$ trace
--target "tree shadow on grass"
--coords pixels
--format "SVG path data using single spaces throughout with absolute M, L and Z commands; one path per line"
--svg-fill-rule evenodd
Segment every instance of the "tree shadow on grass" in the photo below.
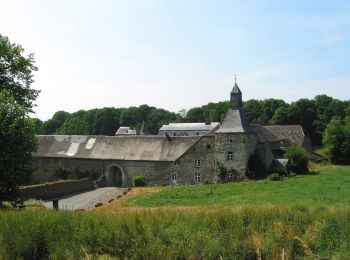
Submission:
M 295 174 L 296 173 L 285 176 L 289 178 L 293 178 L 297 177 L 299 178 L 305 176 L 314 176 L 319 174 L 318 172 L 314 171 L 311 171 L 303 173 Z

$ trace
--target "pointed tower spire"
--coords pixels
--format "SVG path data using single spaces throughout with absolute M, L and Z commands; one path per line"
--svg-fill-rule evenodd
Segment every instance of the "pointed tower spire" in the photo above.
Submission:
M 236 73 L 235 76 L 235 83 L 232 90 L 231 89 L 230 99 L 231 109 L 237 109 L 241 108 L 242 104 L 242 93 L 237 84 L 236 79 Z

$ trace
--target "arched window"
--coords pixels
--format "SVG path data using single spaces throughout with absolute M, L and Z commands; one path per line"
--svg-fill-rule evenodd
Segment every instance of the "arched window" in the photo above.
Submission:
M 227 141 L 228 143 L 232 143 L 233 141 L 230 137 Z

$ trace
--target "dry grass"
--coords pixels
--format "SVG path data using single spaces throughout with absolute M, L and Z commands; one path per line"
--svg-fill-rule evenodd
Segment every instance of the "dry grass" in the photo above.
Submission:
M 144 208 L 132 207 L 128 202 L 129 198 L 139 197 L 144 195 L 147 194 L 159 192 L 162 189 L 158 187 L 136 187 L 131 190 L 131 191 L 127 193 L 127 195 L 121 197 L 108 204 L 106 204 L 98 208 L 91 209 L 91 211 L 101 213 L 117 213 L 134 211 L 145 210 L 149 210 L 152 208 Z

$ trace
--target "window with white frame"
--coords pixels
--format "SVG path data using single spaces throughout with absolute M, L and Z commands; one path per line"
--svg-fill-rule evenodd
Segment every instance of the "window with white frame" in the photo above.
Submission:
M 201 160 L 199 159 L 195 159 L 194 164 L 195 167 L 201 167 Z
M 227 175 L 227 180 L 230 182 L 234 181 L 234 177 L 232 172 L 228 172 Z
M 197 183 L 201 183 L 201 174 L 200 173 L 196 173 L 194 178 L 194 182 Z
M 177 178 L 176 173 L 172 173 L 171 176 L 171 182 L 172 184 L 176 184 Z
M 228 152 L 227 155 L 227 160 L 229 161 L 233 161 L 234 157 L 233 152 Z

